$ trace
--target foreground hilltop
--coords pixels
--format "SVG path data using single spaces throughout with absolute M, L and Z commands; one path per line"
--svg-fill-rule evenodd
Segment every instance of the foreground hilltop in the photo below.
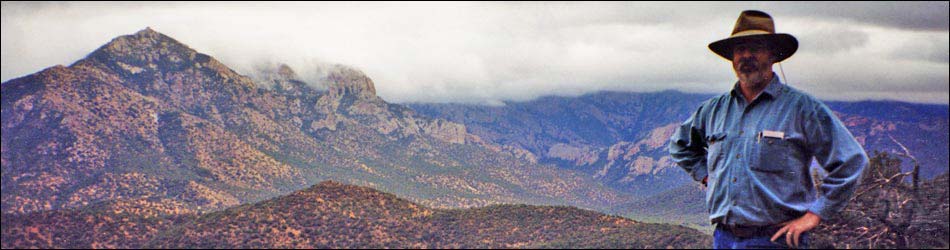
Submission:
M 47 211 L 26 215 L 4 215 L 3 248 L 43 247 L 48 248 L 87 248 L 94 247 L 127 248 L 153 247 L 162 248 L 701 248 L 711 245 L 710 237 L 694 229 L 678 226 L 644 223 L 592 211 L 560 206 L 499 205 L 467 209 L 433 209 L 369 188 L 328 181 L 288 195 L 253 204 L 249 204 L 199 216 L 172 215 L 155 217 L 146 217 L 120 212 L 116 205 L 93 206 L 85 211 Z

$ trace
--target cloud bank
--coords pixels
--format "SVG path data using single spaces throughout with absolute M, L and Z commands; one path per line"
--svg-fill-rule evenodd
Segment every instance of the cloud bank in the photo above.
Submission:
M 495 104 L 505 101 L 523 101 L 546 95 L 576 95 L 604 90 L 627 91 L 657 91 L 671 89 L 699 93 L 720 93 L 728 90 L 736 80 L 729 63 L 707 50 L 706 44 L 728 36 L 739 13 L 745 9 L 765 10 L 776 19 L 777 32 L 796 35 L 801 45 L 798 53 L 781 65 L 791 85 L 824 99 L 839 100 L 883 99 L 946 104 L 950 98 L 948 7 L 946 2 L 912 3 L 882 2 L 854 3 L 399 3 L 2 3 L 2 78 L 3 82 L 57 64 L 69 65 L 115 37 L 150 27 L 220 60 L 243 74 L 251 74 L 263 62 L 286 62 L 305 78 L 327 63 L 347 64 L 362 70 L 374 79 L 379 96 L 392 102 L 449 102 Z

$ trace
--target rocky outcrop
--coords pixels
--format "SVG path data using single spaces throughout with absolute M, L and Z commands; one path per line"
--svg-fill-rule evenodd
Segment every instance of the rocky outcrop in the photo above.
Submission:
M 326 72 L 326 76 L 321 81 L 327 86 L 329 95 L 335 97 L 352 96 L 359 99 L 369 99 L 377 97 L 374 82 L 361 71 L 350 67 L 339 65 L 335 65 L 328 68 Z
M 677 125 L 676 123 L 671 123 L 651 130 L 644 139 L 636 142 L 630 142 L 622 141 L 612 145 L 608 148 L 606 158 L 607 162 L 595 175 L 596 178 L 603 178 L 613 169 L 623 169 L 623 177 L 619 182 L 631 182 L 637 177 L 643 175 L 654 175 L 661 171 L 668 169 L 672 166 L 671 160 L 666 152 L 666 146 L 670 137 L 675 130 Z
M 618 161 L 629 161 L 633 159 L 641 152 L 650 151 L 663 148 L 668 142 L 677 125 L 678 124 L 673 123 L 660 127 L 656 128 L 650 131 L 648 135 L 643 139 L 634 143 L 622 141 L 611 146 L 608 151 L 607 160 L 611 162 Z
M 273 90 L 278 93 L 289 96 L 301 96 L 309 93 L 312 86 L 307 86 L 305 82 L 303 82 L 298 74 L 289 66 L 285 64 L 277 64 L 275 65 L 263 65 L 262 68 L 259 68 L 251 75 L 255 82 L 264 87 Z
M 466 137 L 469 137 L 464 125 L 447 121 L 443 119 L 434 119 L 432 120 L 426 120 L 421 127 L 423 133 L 438 139 L 451 143 L 462 144 L 466 143 Z
M 313 120 L 304 129 L 314 133 L 322 130 L 335 131 L 339 125 L 349 123 L 359 123 L 373 128 L 379 133 L 400 138 L 411 136 L 427 136 L 442 141 L 459 144 L 464 144 L 469 136 L 464 125 L 450 122 L 443 119 L 430 119 L 416 115 L 412 110 L 400 105 L 387 103 L 377 96 L 373 80 L 359 70 L 347 66 L 339 65 L 326 66 L 315 70 L 322 76 L 316 83 L 307 83 L 301 80 L 291 67 L 285 64 L 257 71 L 255 79 L 262 85 L 291 98 L 296 102 L 302 101 L 308 97 L 314 98 L 312 108 L 321 114 L 320 119 Z
M 574 146 L 562 143 L 559 143 L 554 145 L 550 148 L 545 156 L 548 157 L 569 161 L 576 166 L 592 165 L 598 161 L 599 159 L 600 152 L 587 146 Z

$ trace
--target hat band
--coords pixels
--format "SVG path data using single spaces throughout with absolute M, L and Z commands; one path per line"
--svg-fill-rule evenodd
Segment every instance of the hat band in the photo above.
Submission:
M 735 37 L 747 36 L 754 35 L 775 34 L 764 30 L 746 30 L 744 31 L 743 31 L 732 34 L 730 38 Z

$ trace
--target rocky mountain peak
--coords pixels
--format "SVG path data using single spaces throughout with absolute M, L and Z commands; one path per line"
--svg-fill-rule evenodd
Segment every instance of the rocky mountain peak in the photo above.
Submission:
M 144 36 L 156 38 L 163 35 L 148 27 L 146 27 L 146 28 L 137 32 L 132 35 L 136 36 Z
M 210 56 L 198 52 L 184 44 L 148 27 L 133 34 L 120 36 L 115 38 L 91 53 L 85 58 L 70 66 L 103 69 L 107 69 L 117 73 L 124 78 L 140 78 L 144 76 L 156 76 L 176 72 L 189 74 L 198 73 L 209 77 L 249 88 L 253 86 L 252 82 Z
M 299 79 L 299 77 L 296 73 L 291 67 L 286 64 L 280 64 L 278 67 L 276 72 L 278 76 L 284 79 Z
M 115 38 L 92 53 L 93 56 L 105 53 L 114 56 L 131 56 L 143 61 L 155 61 L 159 59 L 172 59 L 167 56 L 190 57 L 191 54 L 196 54 L 196 51 L 172 38 L 167 36 L 148 27 L 133 34 L 120 36 Z M 151 52 L 158 52 L 159 57 L 151 57 L 147 55 Z
M 329 68 L 323 81 L 327 86 L 330 94 L 337 96 L 354 96 L 361 99 L 374 98 L 376 97 L 376 92 L 374 82 L 361 71 L 354 68 L 342 65 L 334 65 Z
M 345 65 L 321 65 L 310 71 L 302 77 L 289 65 L 282 63 L 271 64 L 267 63 L 258 66 L 255 72 L 251 74 L 255 81 L 284 94 L 300 94 L 301 89 L 312 89 L 318 91 L 327 91 L 328 97 L 333 100 L 338 100 L 343 97 L 353 97 L 357 99 L 377 99 L 374 82 L 366 74 L 359 70 Z M 306 79 L 314 81 L 309 83 Z
M 292 96 L 298 96 L 308 94 L 313 86 L 309 86 L 301 80 L 301 77 L 288 65 L 283 63 L 273 64 L 265 64 L 259 65 L 249 76 L 260 85 L 273 90 L 279 93 Z

